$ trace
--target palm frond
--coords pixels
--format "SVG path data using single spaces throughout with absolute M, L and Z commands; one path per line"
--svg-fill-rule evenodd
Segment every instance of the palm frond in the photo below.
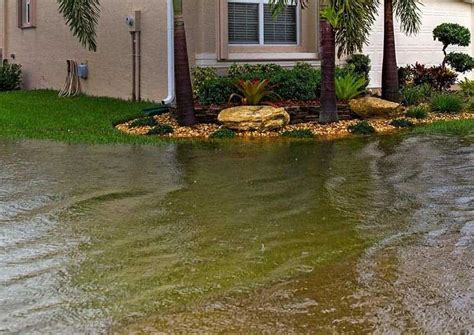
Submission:
M 57 0 L 59 5 L 59 11 L 65 19 L 67 24 L 75 37 L 77 37 L 80 43 L 86 48 L 92 51 L 97 51 L 96 35 L 96 31 L 100 14 L 100 4 L 99 0 Z
M 373 25 L 376 19 L 376 16 L 378 12 L 379 0 L 333 0 L 333 3 L 336 10 L 342 12 L 342 17 L 336 30 L 336 43 L 338 47 L 338 57 L 341 57 L 344 53 L 348 55 L 357 53 L 362 51 L 365 45 L 369 43 L 368 39 Z
M 394 0 L 394 6 L 395 14 L 401 23 L 401 27 L 402 31 L 408 35 L 412 35 L 418 33 L 421 27 L 421 8 L 422 4 L 420 0 Z

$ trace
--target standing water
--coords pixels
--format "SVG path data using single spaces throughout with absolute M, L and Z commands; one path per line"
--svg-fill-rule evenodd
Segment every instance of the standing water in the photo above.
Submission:
M 270 142 L 175 144 L 159 146 L 86 146 L 37 141 L 0 142 L 0 333 L 148 333 L 155 332 L 308 333 L 359 332 L 396 333 L 418 333 L 474 332 L 474 143 L 469 139 L 393 136 L 389 137 L 328 142 Z

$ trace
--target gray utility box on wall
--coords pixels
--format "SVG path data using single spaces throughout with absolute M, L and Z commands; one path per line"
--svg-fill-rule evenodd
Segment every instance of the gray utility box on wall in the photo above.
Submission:
M 88 64 L 86 63 L 82 63 L 78 65 L 78 76 L 83 79 L 87 79 L 88 77 L 88 72 L 89 72 L 88 68 Z

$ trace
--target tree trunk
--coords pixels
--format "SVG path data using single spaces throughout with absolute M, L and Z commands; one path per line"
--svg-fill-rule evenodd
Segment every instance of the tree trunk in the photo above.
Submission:
M 382 98 L 394 102 L 399 102 L 400 98 L 399 91 L 399 81 L 395 41 L 393 11 L 393 0 L 384 0 L 384 45 L 383 58 L 382 81 Z
M 321 108 L 319 120 L 322 123 L 338 122 L 338 117 L 335 87 L 335 73 L 336 65 L 335 63 L 336 53 L 335 32 L 330 23 L 323 19 L 320 19 L 321 43 L 321 69 L 322 73 L 321 88 Z
M 185 26 L 182 11 L 182 0 L 173 0 L 175 14 L 174 15 L 174 46 L 175 68 L 176 101 L 177 107 L 177 113 L 178 123 L 182 126 L 191 126 L 197 123 L 195 115 L 191 79 L 190 75 Z

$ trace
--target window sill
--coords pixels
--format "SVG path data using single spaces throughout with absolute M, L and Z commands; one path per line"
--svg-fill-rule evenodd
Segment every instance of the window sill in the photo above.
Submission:
M 37 27 L 33 25 L 27 25 L 29 26 L 24 25 L 26 26 L 19 26 L 19 28 L 23 30 L 34 29 Z
M 229 53 L 227 60 L 232 61 L 261 61 L 283 61 L 306 60 L 318 60 L 320 56 L 316 53 L 300 52 L 282 52 L 280 53 Z
M 253 56 L 246 54 L 240 54 L 230 53 L 228 58 L 224 60 L 217 60 L 216 54 L 196 54 L 196 65 L 204 67 L 227 68 L 231 65 L 237 62 L 241 62 L 250 64 L 269 63 L 275 63 L 285 67 L 291 67 L 302 61 L 308 62 L 314 66 L 320 66 L 320 59 L 318 53 L 284 53 L 275 55 L 269 54 L 253 54 Z

